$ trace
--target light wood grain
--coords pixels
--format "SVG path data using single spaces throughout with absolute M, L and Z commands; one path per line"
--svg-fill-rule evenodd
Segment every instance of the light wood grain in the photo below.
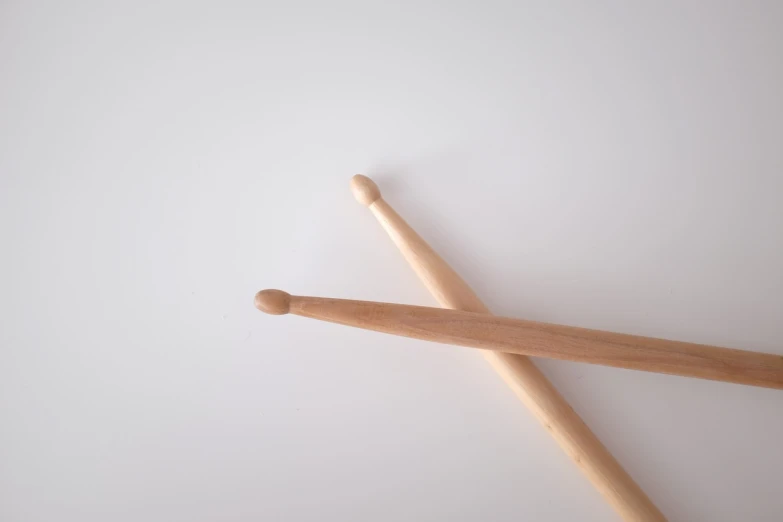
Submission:
M 584 473 L 597 490 L 624 520 L 638 522 L 664 522 L 665 517 L 531 360 L 525 356 L 493 351 L 483 351 L 484 357 L 512 390 L 521 402 L 530 410 L 563 450 Z M 351 188 L 357 200 L 368 207 L 430 292 L 444 308 L 489 314 L 489 310 L 462 278 L 434 250 L 382 197 L 377 185 L 366 176 L 358 175 L 351 179 Z
M 287 313 L 374 331 L 433 342 L 532 356 L 564 360 L 773 388 L 783 389 L 783 356 L 704 345 L 501 317 L 470 312 L 397 304 L 303 296 L 292 296 L 278 290 L 258 292 L 256 301 L 258 308 L 276 314 Z

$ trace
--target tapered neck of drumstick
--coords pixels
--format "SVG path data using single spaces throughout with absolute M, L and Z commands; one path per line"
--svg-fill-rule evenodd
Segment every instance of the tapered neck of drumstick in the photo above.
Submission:
M 417 274 L 420 279 L 434 296 L 442 307 L 480 313 L 490 313 L 489 310 L 468 285 L 410 225 L 381 197 L 368 206 L 371 211 L 411 266 Z

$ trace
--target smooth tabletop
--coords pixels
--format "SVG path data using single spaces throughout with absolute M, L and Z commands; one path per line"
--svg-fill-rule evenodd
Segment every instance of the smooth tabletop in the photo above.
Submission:
M 12 1 L 0 3 L 0 506 L 3 522 L 204 521 L 609 521 L 617 516 L 476 351 L 398 338 L 292 317 L 270 317 L 253 308 L 254 292 L 271 286 L 300 294 L 434 306 L 434 302 L 367 209 L 356 203 L 347 183 L 356 172 L 374 177 L 387 201 L 458 271 L 497 315 L 783 354 L 783 8 L 775 2 L 356 2 Z M 670 520 L 779 522 L 783 516 L 783 395 L 781 391 L 546 360 L 538 365 Z

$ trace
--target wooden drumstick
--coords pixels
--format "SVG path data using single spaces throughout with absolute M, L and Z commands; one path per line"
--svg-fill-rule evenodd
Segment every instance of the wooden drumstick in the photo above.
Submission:
M 569 456 L 625 521 L 658 522 L 666 520 L 664 516 L 600 441 L 550 382 L 527 356 L 484 350 L 484 357 Z M 442 307 L 480 313 L 491 313 L 463 279 L 404 220 L 383 198 L 376 184 L 366 176 L 356 174 L 351 181 L 351 189 L 357 200 L 370 209 L 422 281 Z
M 256 293 L 255 306 L 265 312 L 277 315 L 289 313 L 301 316 L 384 333 L 428 341 L 503 352 L 565 360 L 765 387 L 783 389 L 783 356 L 668 340 L 493 316 L 479 313 L 397 304 L 289 295 L 279 290 L 266 290 Z

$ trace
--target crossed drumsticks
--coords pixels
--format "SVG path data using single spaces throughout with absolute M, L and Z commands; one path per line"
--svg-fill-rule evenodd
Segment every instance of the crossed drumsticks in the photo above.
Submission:
M 402 218 L 382 197 L 376 184 L 366 176 L 356 175 L 351 180 L 352 191 L 358 201 L 369 208 L 431 293 L 446 310 L 416 306 L 313 297 L 293 296 L 279 290 L 264 290 L 256 294 L 255 307 L 270 314 L 293 314 L 406 337 L 483 349 L 485 357 L 620 515 L 626 521 L 665 521 L 664 516 L 527 356 L 544 357 L 783 389 L 783 356 L 514 319 L 495 317 L 460 277 Z

